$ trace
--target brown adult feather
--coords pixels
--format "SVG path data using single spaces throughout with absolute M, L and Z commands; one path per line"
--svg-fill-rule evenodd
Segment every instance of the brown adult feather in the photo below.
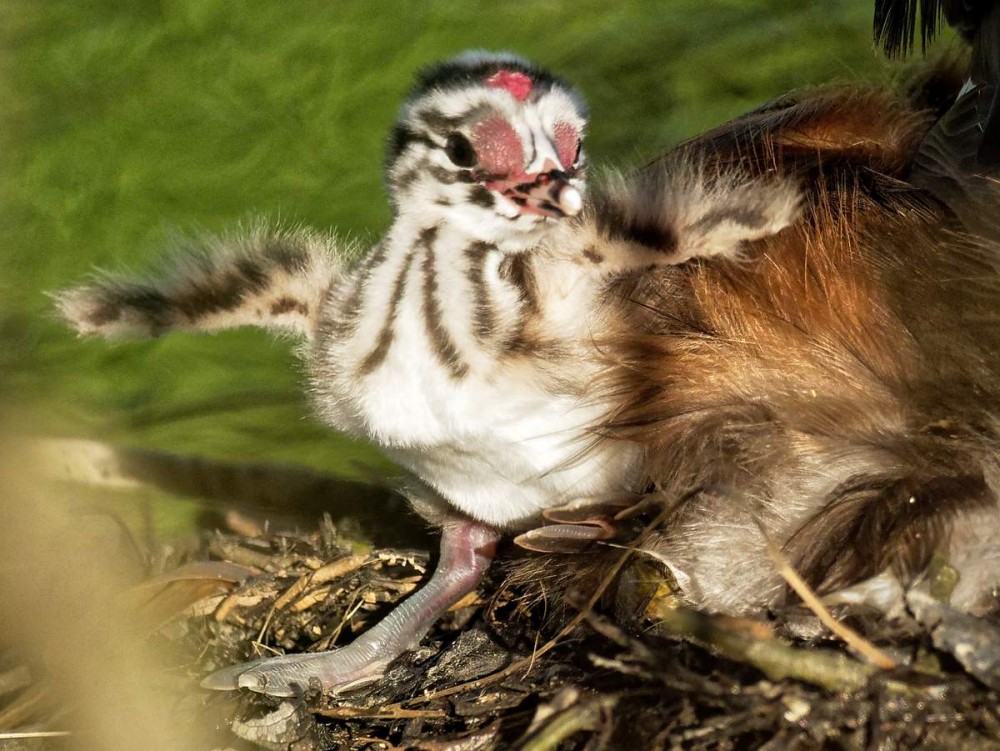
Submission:
M 777 602 L 784 588 L 765 553 L 757 521 L 813 583 L 829 592 L 890 570 L 908 578 L 921 571 L 935 552 L 961 558 L 948 544 L 966 514 L 987 512 L 1000 521 L 994 475 L 1000 448 L 1000 313 L 1000 227 L 994 218 L 1000 197 L 996 184 L 977 184 L 964 207 L 980 216 L 991 206 L 990 220 L 966 227 L 955 211 L 906 181 L 909 168 L 937 114 L 921 108 L 921 98 L 875 90 L 832 88 L 780 100 L 683 145 L 637 178 L 655 194 L 658 173 L 680 159 L 800 178 L 805 197 L 802 219 L 785 231 L 750 244 L 742 261 L 710 260 L 663 268 L 620 282 L 621 326 L 609 339 L 608 388 L 621 403 L 608 429 L 615 435 L 644 444 L 649 481 L 671 497 L 690 497 L 668 525 L 643 543 L 669 564 L 691 600 L 706 608 L 740 613 Z

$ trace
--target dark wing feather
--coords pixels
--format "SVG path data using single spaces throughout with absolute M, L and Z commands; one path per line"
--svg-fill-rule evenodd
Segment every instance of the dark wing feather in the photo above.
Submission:
M 934 39 L 938 31 L 945 0 L 876 0 L 874 18 L 874 34 L 876 42 L 882 45 L 884 51 L 889 57 L 904 56 L 913 49 L 918 24 L 917 19 L 919 8 L 919 21 L 921 48 L 925 49 L 927 44 Z
M 980 219 L 981 207 L 975 196 L 981 192 L 977 175 L 989 174 L 992 169 L 987 165 L 991 158 L 996 165 L 997 144 L 989 145 L 984 136 L 984 125 L 988 120 L 991 110 L 995 108 L 995 87 L 978 86 L 966 91 L 929 132 L 916 154 L 910 179 L 913 184 L 928 191 L 952 209 L 966 225 L 974 227 Z M 983 159 L 979 153 L 985 151 Z
M 922 49 L 938 32 L 942 17 L 972 45 L 969 87 L 929 133 L 916 158 L 914 182 L 927 189 L 952 208 L 969 205 L 967 192 L 976 188 L 971 176 L 993 174 L 1000 165 L 1000 5 L 994 0 L 875 0 L 874 36 L 889 56 L 904 55 L 911 52 L 919 26 Z

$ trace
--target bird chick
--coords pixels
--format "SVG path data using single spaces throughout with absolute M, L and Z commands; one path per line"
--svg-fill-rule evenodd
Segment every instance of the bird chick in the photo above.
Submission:
M 585 200 L 584 111 L 580 98 L 567 84 L 515 56 L 473 53 L 442 64 L 422 74 L 391 135 L 386 174 L 395 216 L 387 233 L 359 264 L 347 265 L 338 240 L 315 233 L 256 230 L 234 238 L 210 241 L 162 279 L 149 282 L 107 278 L 62 293 L 60 312 L 82 334 L 112 337 L 253 325 L 293 332 L 304 339 L 311 398 L 317 414 L 333 428 L 372 442 L 412 474 L 407 493 L 418 512 L 442 528 L 440 562 L 428 583 L 350 645 L 330 652 L 284 656 L 236 666 L 211 675 L 203 685 L 221 690 L 242 687 L 277 696 L 291 695 L 315 682 L 331 692 L 376 679 L 394 657 L 415 645 L 442 611 L 475 587 L 488 566 L 501 533 L 538 525 L 543 510 L 577 498 L 635 494 L 648 482 L 642 443 L 604 431 L 620 400 L 605 388 L 608 365 L 602 343 L 621 316 L 608 285 L 655 266 L 681 264 L 697 257 L 739 260 L 747 243 L 778 233 L 794 221 L 800 200 L 795 180 L 746 173 L 742 168 L 708 170 L 694 158 L 661 173 L 660 192 L 620 204 L 632 188 L 623 180 Z

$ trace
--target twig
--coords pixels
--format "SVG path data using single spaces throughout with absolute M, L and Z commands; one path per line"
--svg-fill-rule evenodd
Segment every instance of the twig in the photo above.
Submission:
M 354 598 L 345 610 L 345 613 L 332 633 L 327 639 L 328 645 L 334 644 L 339 638 L 344 628 L 354 616 L 365 604 L 363 598 L 358 597 L 358 591 L 352 594 Z
M 406 709 L 397 704 L 378 708 L 370 708 L 348 706 L 332 707 L 321 709 L 310 709 L 314 714 L 333 719 L 409 719 L 413 718 L 434 719 L 448 718 L 448 714 L 445 710 L 435 709 L 426 709 L 422 710 Z
M 826 628 L 871 664 L 883 670 L 889 670 L 897 667 L 898 663 L 847 625 L 837 620 L 823 604 L 813 590 L 802 578 L 776 544 L 770 539 L 759 520 L 755 519 L 764 538 L 767 552 L 782 577 Z
M 685 637 L 727 658 L 753 666 L 775 681 L 789 678 L 801 680 L 835 692 L 860 690 L 877 670 L 874 666 L 862 663 L 846 655 L 828 650 L 797 648 L 778 638 L 759 638 L 751 622 L 724 617 L 711 616 L 683 607 L 676 607 L 667 603 L 655 602 L 650 605 L 649 613 L 657 622 L 653 630 L 663 635 Z

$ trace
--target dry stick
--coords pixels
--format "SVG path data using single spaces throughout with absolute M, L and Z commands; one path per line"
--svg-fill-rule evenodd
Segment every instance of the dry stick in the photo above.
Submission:
M 345 557 L 301 576 L 276 599 L 270 608 L 260 629 L 255 643 L 262 644 L 266 633 L 276 612 L 284 609 L 310 586 L 321 584 L 352 572 L 368 562 L 370 557 L 367 553 Z M 343 625 L 343 621 L 336 631 L 338 636 Z M 299 608 L 296 613 L 305 608 Z
M 344 557 L 326 565 L 319 569 L 303 575 L 282 594 L 273 604 L 272 611 L 281 610 L 286 607 L 310 586 L 316 586 L 341 577 L 356 570 L 369 562 L 370 554 L 359 554 Z
M 847 625 L 835 619 L 808 584 L 801 577 L 784 554 L 769 537 L 760 521 L 755 516 L 755 521 L 760 529 L 766 545 L 766 550 L 782 577 L 820 621 L 828 629 L 869 663 L 883 670 L 889 670 L 897 667 L 898 663 Z
M 365 605 L 363 597 L 358 597 L 356 591 L 352 596 L 354 597 L 345 611 L 345 615 L 341 619 L 334 631 L 328 638 L 328 644 L 332 645 L 336 642 L 345 627 L 359 610 Z
M 827 650 L 797 648 L 778 638 L 762 639 L 747 626 L 752 623 L 731 618 L 708 615 L 686 608 L 655 601 L 647 611 L 656 622 L 651 630 L 657 635 L 684 638 L 728 659 L 750 665 L 764 673 L 770 680 L 777 681 L 789 678 L 804 681 L 835 692 L 860 690 L 877 670 L 843 653 Z
M 524 668 L 530 668 L 536 659 L 555 648 L 561 640 L 580 625 L 635 551 L 631 548 L 626 548 L 623 553 L 610 569 L 587 602 L 568 623 L 551 639 L 527 657 L 516 661 L 504 669 L 486 677 L 447 688 L 409 700 L 408 705 L 415 702 L 424 703 L 465 691 L 471 691 L 497 682 L 506 678 Z M 650 532 L 661 524 L 674 511 L 682 500 L 678 500 L 668 506 L 646 527 L 645 532 Z
M 257 644 L 263 644 L 264 638 L 268 629 L 269 628 L 273 617 L 277 609 L 276 604 L 272 604 L 272 606 L 268 611 L 259 631 L 254 643 Z M 299 583 L 297 582 L 291 587 L 293 588 Z
M 369 708 L 351 706 L 331 707 L 311 711 L 315 714 L 328 718 L 339 719 L 409 719 L 413 718 L 432 719 L 444 719 L 448 717 L 448 713 L 439 709 L 417 710 L 403 708 L 397 704 L 376 708 Z

